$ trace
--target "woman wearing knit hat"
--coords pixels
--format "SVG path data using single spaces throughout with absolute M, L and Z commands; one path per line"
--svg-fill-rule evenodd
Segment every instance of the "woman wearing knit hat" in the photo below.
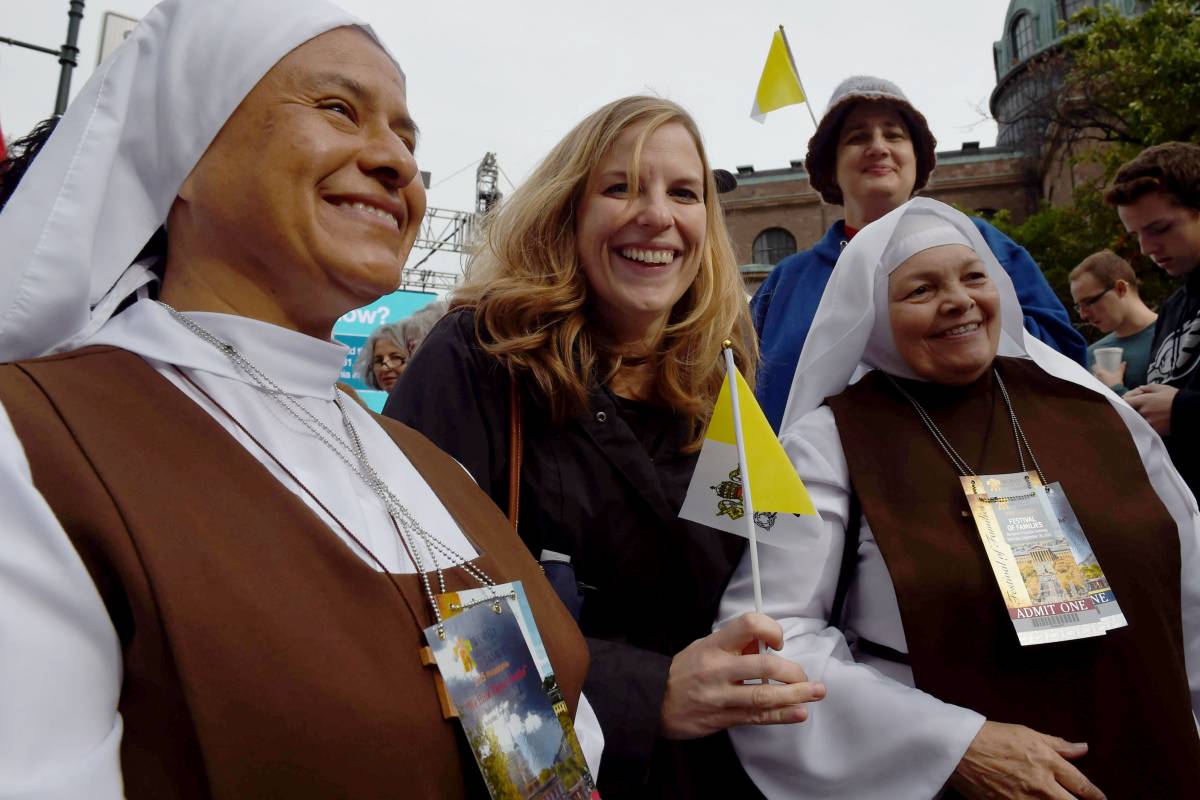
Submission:
M 828 204 L 844 206 L 845 218 L 834 223 L 816 246 L 780 261 L 751 301 L 755 328 L 760 337 L 761 359 L 758 375 L 758 397 L 770 422 L 778 431 L 795 369 L 820 299 L 842 249 L 858 230 L 900 206 L 925 186 L 936 164 L 936 141 L 924 117 L 893 82 L 871 76 L 853 76 L 843 81 L 835 90 L 825 113 L 809 143 L 805 164 L 811 185 Z M 972 220 L 1014 283 L 1029 332 L 1071 358 L 1083 363 L 1086 345 L 1034 261 L 1024 249 L 982 219 Z

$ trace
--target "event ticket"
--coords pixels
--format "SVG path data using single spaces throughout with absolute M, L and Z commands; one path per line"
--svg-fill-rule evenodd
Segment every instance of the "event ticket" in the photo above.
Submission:
M 520 581 L 484 588 L 447 593 L 436 598 L 443 615 L 444 638 L 439 637 L 436 625 L 425 631 L 447 691 L 455 707 L 492 798 L 599 798 L 595 785 L 578 742 L 567 705 L 557 682 Z
M 1084 573 L 1046 497 L 1044 488 L 1035 472 L 961 477 L 972 514 L 1021 645 L 1043 644 L 1103 635 L 1107 629 L 1089 589 Z
M 1105 629 L 1111 630 L 1126 626 L 1128 623 L 1106 578 L 1087 538 L 1059 482 L 1053 482 L 1045 486 L 1041 495 L 1049 506 L 1051 515 L 1056 519 L 1070 546 L 1076 561 L 1080 567 L 1087 584 L 1090 596 L 1095 604 Z

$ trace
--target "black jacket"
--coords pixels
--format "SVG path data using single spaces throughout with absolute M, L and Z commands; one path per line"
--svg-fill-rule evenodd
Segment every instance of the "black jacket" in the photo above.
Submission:
M 1200 269 L 1188 275 L 1185 286 L 1173 293 L 1163 304 L 1156 323 L 1148 375 L 1148 383 L 1162 383 L 1179 389 L 1171 407 L 1171 434 L 1164 439 L 1175 466 L 1194 493 L 1200 495 L 1200 450 L 1196 447 L 1200 430 Z
M 744 540 L 677 518 L 697 456 L 680 452 L 688 434 L 684 421 L 668 411 L 618 398 L 599 385 L 590 394 L 588 412 L 561 428 L 554 425 L 529 380 L 522 387 L 523 452 L 519 534 L 536 558 L 544 548 L 571 556 L 578 581 L 585 586 L 580 625 L 588 641 L 592 664 L 583 690 L 599 716 L 606 741 L 598 785 L 604 797 L 759 797 L 740 766 L 725 732 L 685 743 L 657 738 L 660 709 L 672 656 L 709 632 L 723 591 L 744 549 Z M 392 392 L 383 413 L 417 429 L 460 462 L 502 509 L 508 505 L 510 389 L 508 373 L 476 343 L 473 312 L 463 309 L 447 314 L 422 344 Z

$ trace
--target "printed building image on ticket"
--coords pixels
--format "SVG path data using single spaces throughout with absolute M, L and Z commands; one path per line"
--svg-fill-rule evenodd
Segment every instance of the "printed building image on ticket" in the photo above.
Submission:
M 1102 635 L 1105 629 L 1089 592 L 1086 578 L 1056 520 L 1049 516 L 1036 492 L 1042 485 L 1031 472 L 961 478 L 972 514 L 1021 645 L 1039 644 Z

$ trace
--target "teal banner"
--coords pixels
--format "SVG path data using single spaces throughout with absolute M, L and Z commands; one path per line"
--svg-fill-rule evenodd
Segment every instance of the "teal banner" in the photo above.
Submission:
M 346 345 L 349 349 L 339 379 L 357 390 L 364 390 L 368 388 L 359 375 L 354 374 L 354 364 L 360 351 L 373 331 L 381 325 L 397 323 L 438 298 L 435 294 L 426 292 L 399 291 L 385 296 L 367 306 L 352 311 L 342 316 L 335 325 L 333 332 L 334 339 Z

